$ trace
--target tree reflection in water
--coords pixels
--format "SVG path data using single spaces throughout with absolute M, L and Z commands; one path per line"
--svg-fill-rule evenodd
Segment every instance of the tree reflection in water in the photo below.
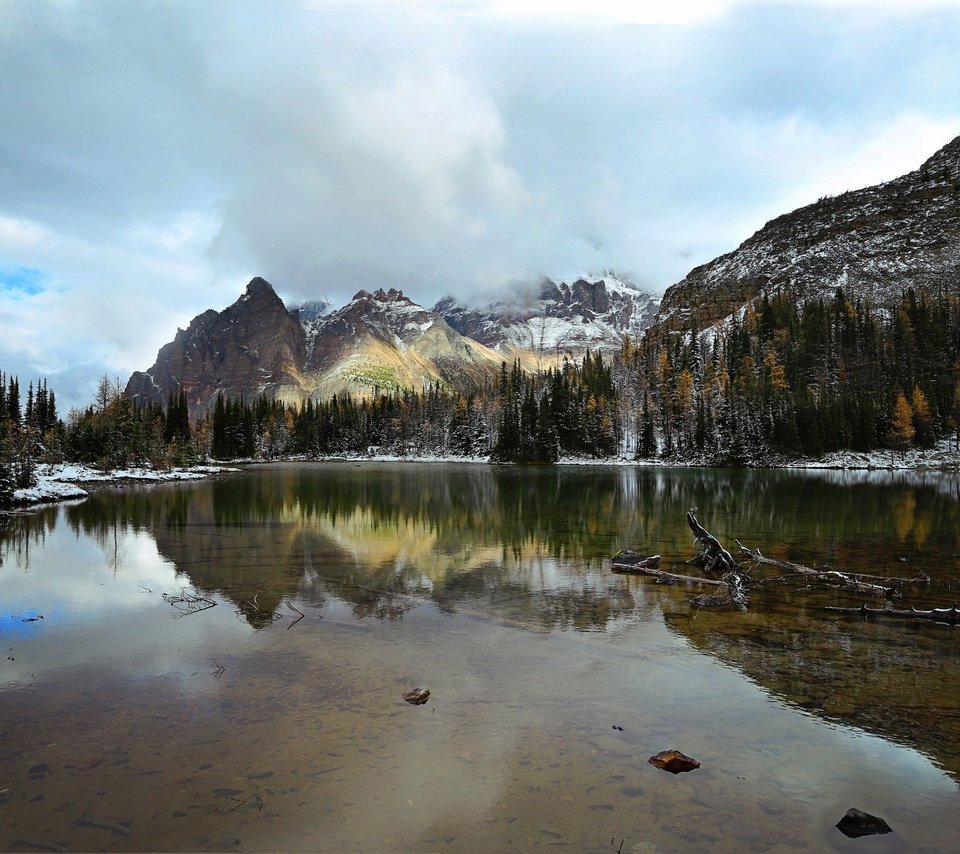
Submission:
M 677 566 L 694 553 L 683 512 L 697 504 L 704 523 L 725 541 L 737 537 L 775 557 L 856 571 L 888 573 L 924 571 L 934 580 L 929 589 L 905 605 L 944 606 L 955 603 L 960 565 L 960 509 L 956 476 L 934 474 L 516 467 L 336 463 L 261 467 L 243 475 L 199 484 L 102 490 L 81 503 L 15 516 L 0 534 L 0 561 L 15 551 L 22 565 L 62 518 L 78 534 L 94 537 L 108 558 L 121 530 L 147 532 L 186 585 L 231 602 L 253 630 L 271 625 L 288 600 L 323 612 L 336 602 L 346 606 L 354 619 L 402 620 L 412 609 L 426 605 L 447 613 L 466 612 L 534 631 L 610 631 L 620 622 L 653 618 L 662 611 L 669 627 L 699 650 L 734 667 L 781 700 L 823 717 L 862 727 L 928 752 L 954 776 L 960 776 L 960 657 L 953 647 L 953 631 L 939 626 L 865 623 L 837 619 L 822 610 L 825 604 L 857 604 L 861 599 L 846 591 L 798 591 L 795 585 L 764 588 L 745 614 L 693 609 L 687 591 L 609 573 L 609 556 L 622 546 L 662 553 L 666 566 Z

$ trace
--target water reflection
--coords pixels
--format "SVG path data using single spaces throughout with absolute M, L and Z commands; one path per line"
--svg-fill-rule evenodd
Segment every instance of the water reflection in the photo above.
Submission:
M 693 552 L 683 512 L 696 504 L 706 525 L 728 541 L 736 537 L 782 558 L 876 573 L 928 573 L 937 581 L 929 593 L 938 603 L 952 604 L 960 550 L 960 513 L 956 477 L 867 473 L 633 469 L 510 468 L 341 464 L 269 467 L 249 475 L 185 487 L 102 491 L 83 502 L 16 517 L 0 541 L 0 562 L 13 551 L 24 568 L 60 522 L 99 545 L 108 564 L 116 569 L 131 560 L 120 551 L 132 547 L 129 532 L 146 533 L 183 583 L 221 594 L 238 605 L 256 598 L 264 619 L 249 614 L 251 624 L 266 625 L 288 597 L 305 596 L 316 605 L 331 596 L 353 605 L 356 615 L 397 619 L 413 605 L 428 600 L 449 611 L 469 603 L 502 608 L 510 616 L 534 625 L 600 629 L 637 607 L 629 586 L 608 575 L 608 557 L 622 545 L 661 553 L 668 562 L 679 563 Z
M 780 698 L 824 717 L 844 721 L 928 749 L 954 774 L 960 773 L 960 676 L 949 633 L 937 626 L 866 625 L 829 619 L 821 606 L 859 601 L 846 592 L 796 592 L 792 585 L 761 592 L 746 615 L 692 611 L 684 591 L 610 575 L 608 557 L 622 545 L 648 550 L 678 564 L 693 552 L 683 512 L 695 504 L 708 527 L 729 541 L 736 536 L 774 556 L 876 573 L 928 573 L 934 581 L 915 604 L 948 606 L 956 596 L 960 527 L 957 477 L 929 474 L 576 468 L 533 468 L 330 464 L 270 466 L 245 475 L 196 485 L 101 491 L 86 501 L 16 517 L 1 539 L 0 560 L 30 571 L 32 551 L 64 548 L 63 563 L 77 568 L 69 580 L 29 579 L 56 587 L 40 596 L 78 614 L 101 618 L 138 607 L 148 586 L 189 587 L 223 599 L 248 626 L 260 630 L 294 613 L 286 601 L 323 612 L 344 607 L 353 619 L 399 620 L 426 603 L 445 613 L 475 614 L 534 631 L 608 632 L 664 611 L 669 626 L 695 647 L 737 668 Z M 127 584 L 105 588 L 99 574 L 83 574 L 92 543 L 104 572 L 125 575 Z M 76 534 L 71 546 L 50 536 L 62 524 Z M 21 596 L 13 610 L 30 608 L 32 599 Z M 22 630 L 7 619 L 10 636 Z
M 960 832 L 950 812 L 957 786 L 924 757 L 960 779 L 960 685 L 952 630 L 932 625 L 864 624 L 829 619 L 821 605 L 857 601 L 844 591 L 800 592 L 792 584 L 758 592 L 747 614 L 692 609 L 687 590 L 609 573 L 609 555 L 622 545 L 651 550 L 677 565 L 693 551 L 683 512 L 696 504 L 704 523 L 729 542 L 735 535 L 775 556 L 874 571 L 927 571 L 934 579 L 922 603 L 952 604 L 960 551 L 956 480 L 938 476 L 595 468 L 561 469 L 332 464 L 271 466 L 208 483 L 105 490 L 82 502 L 16 516 L 0 536 L 4 669 L 0 671 L 1 757 L 9 834 L 76 848 L 529 850 L 553 841 L 581 850 L 607 851 L 614 832 L 629 850 L 677 850 L 703 843 L 728 850 L 795 848 L 853 850 L 831 827 L 850 805 L 885 815 L 897 831 L 889 846 L 937 842 L 930 816 L 947 816 L 945 832 Z M 678 781 L 647 766 L 646 756 L 672 745 L 702 759 L 703 769 Z M 192 588 L 220 604 L 179 620 L 159 594 Z M 82 814 L 130 823 L 133 841 L 75 827 Z M 418 683 L 434 688 L 435 703 L 414 711 L 398 697 Z M 231 801 L 263 797 L 264 811 Z

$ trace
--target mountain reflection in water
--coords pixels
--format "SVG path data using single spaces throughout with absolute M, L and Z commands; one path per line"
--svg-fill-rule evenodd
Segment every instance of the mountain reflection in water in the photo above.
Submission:
M 45 595 L 15 597 L 17 613 L 1 626 L 12 647 L 34 625 L 19 623 L 34 600 L 48 603 L 44 631 L 85 618 L 135 625 L 160 589 L 191 588 L 221 603 L 212 613 L 187 617 L 178 636 L 186 644 L 186 627 L 199 638 L 217 622 L 221 649 L 248 645 L 244 632 L 270 649 L 271 626 L 284 631 L 300 611 L 308 616 L 289 637 L 318 621 L 360 628 L 453 616 L 485 627 L 480 634 L 521 631 L 543 639 L 568 630 L 607 645 L 585 651 L 601 660 L 614 653 L 641 657 L 636 666 L 663 673 L 667 693 L 679 649 L 692 648 L 737 671 L 779 703 L 836 724 L 850 725 L 920 751 L 960 781 L 960 655 L 955 648 L 955 629 L 922 623 L 866 623 L 836 618 L 822 606 L 858 604 L 862 597 L 844 590 L 800 590 L 795 582 L 755 590 L 747 613 L 693 608 L 689 590 L 610 573 L 609 558 L 620 546 L 663 554 L 664 565 L 678 567 L 695 552 L 683 513 L 695 505 L 704 524 L 729 545 L 735 537 L 773 557 L 876 574 L 929 574 L 931 585 L 908 589 L 905 606 L 954 604 L 960 566 L 960 507 L 957 477 L 935 474 L 512 467 L 340 463 L 261 466 L 237 476 L 198 484 L 102 490 L 85 501 L 16 516 L 0 535 L 0 578 Z M 173 666 L 174 653 L 148 665 L 143 649 L 166 628 L 143 621 L 139 679 Z M 31 569 L 56 553 L 63 548 L 63 578 L 58 580 Z M 652 635 L 670 653 L 634 646 L 647 627 L 660 624 L 668 631 Z M 33 661 L 5 684 L 18 689 L 46 672 Z M 50 647 L 50 668 L 80 661 L 79 652 Z M 724 716 L 723 699 L 712 695 L 698 714 Z M 84 569 L 95 564 L 114 574 L 116 588 Z M 602 689 L 612 697 L 627 677 L 621 675 Z M 541 649 L 546 679 L 553 654 Z M 72 552 L 63 536 L 65 528 L 73 534 Z M 227 672 L 240 672 L 241 664 L 230 661 Z M 239 619 L 224 620 L 231 608 Z

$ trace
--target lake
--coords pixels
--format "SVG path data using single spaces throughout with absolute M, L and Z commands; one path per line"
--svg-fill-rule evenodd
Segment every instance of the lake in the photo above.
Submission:
M 311 851 L 681 851 L 951 851 L 960 846 L 960 629 L 921 621 L 863 621 L 824 610 L 824 606 L 882 602 L 845 589 L 807 588 L 794 577 L 755 589 L 747 612 L 695 607 L 690 600 L 702 589 L 611 573 L 610 557 L 621 546 L 663 555 L 663 568 L 678 571 L 697 552 L 683 514 L 696 505 L 700 521 L 730 548 L 735 538 L 771 557 L 874 574 L 930 577 L 906 588 L 900 607 L 948 606 L 960 600 L 960 481 L 955 474 L 587 467 L 526 468 L 477 465 L 347 463 L 269 464 L 201 483 L 103 489 L 84 501 L 17 514 L 0 534 L 0 843 L 10 850 Z M 850 840 L 833 826 L 851 806 L 885 818 L 894 833 Z M 675 776 L 650 765 L 647 757 L 672 747 L 698 759 L 701 768 Z M 420 707 L 403 702 L 402 693 L 422 685 L 432 693 Z

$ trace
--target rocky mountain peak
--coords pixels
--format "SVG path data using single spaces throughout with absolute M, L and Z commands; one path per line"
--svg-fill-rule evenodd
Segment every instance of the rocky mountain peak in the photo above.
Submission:
M 193 319 L 186 330 L 179 330 L 174 340 L 160 349 L 156 362 L 149 370 L 134 372 L 127 385 L 127 395 L 139 403 L 153 402 L 165 405 L 170 394 L 182 388 L 186 394 L 193 417 L 206 410 L 219 392 L 250 398 L 264 390 L 276 392 L 295 381 L 293 370 L 305 357 L 305 333 L 297 317 L 288 311 L 270 283 L 256 276 L 248 284 L 243 295 L 224 311 L 207 310 Z
M 382 288 L 379 288 L 372 293 L 364 289 L 359 290 L 352 299 L 352 301 L 360 301 L 386 303 L 402 303 L 411 305 L 415 305 L 412 300 L 405 296 L 402 290 L 391 288 L 386 291 Z
M 610 272 L 600 276 L 581 276 L 570 282 L 545 278 L 536 284 L 514 289 L 509 293 L 477 305 L 467 305 L 450 296 L 440 300 L 434 308 L 457 331 L 506 354 L 522 350 L 544 353 L 618 348 L 625 334 L 636 339 L 652 321 L 659 303 L 657 298 Z
M 251 279 L 246 287 L 244 296 L 248 298 L 269 298 L 271 297 L 279 299 L 272 285 L 266 280 L 258 276 Z

